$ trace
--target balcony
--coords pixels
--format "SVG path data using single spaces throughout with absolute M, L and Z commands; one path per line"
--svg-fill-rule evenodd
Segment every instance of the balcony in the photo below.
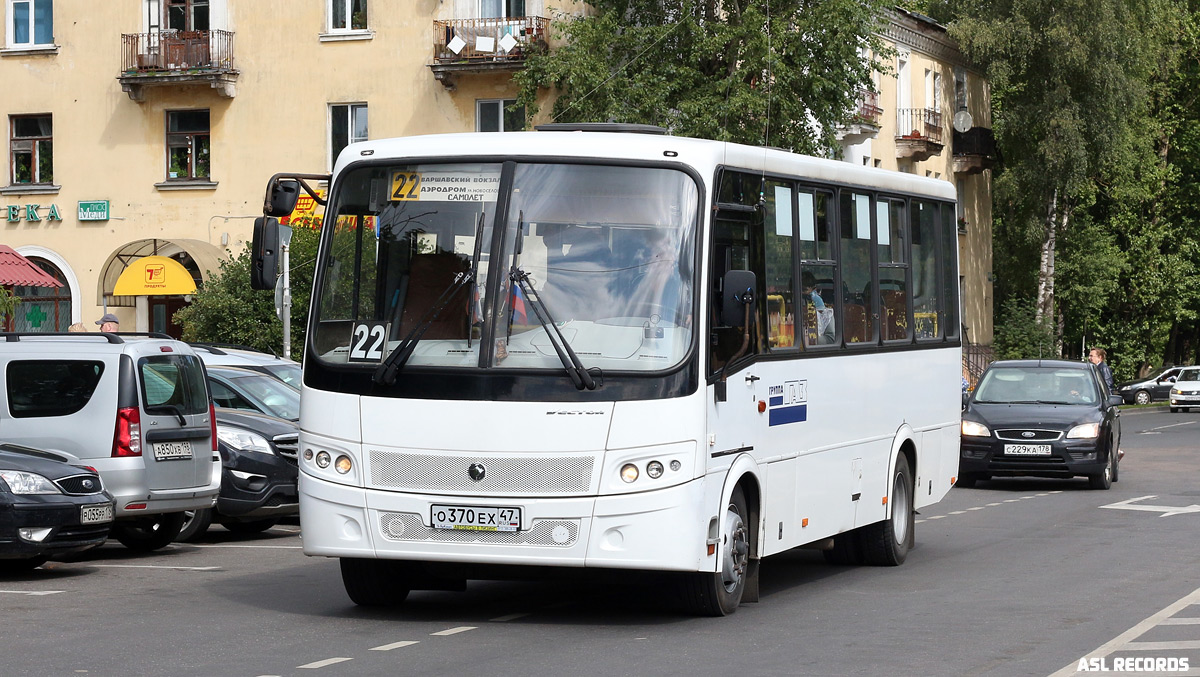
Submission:
M 217 90 L 220 95 L 231 98 L 235 96 L 235 83 L 239 74 L 234 65 L 234 32 L 220 30 L 203 31 L 163 31 L 122 35 L 122 69 L 119 78 L 123 90 L 136 102 L 144 102 L 144 88 L 155 86 L 178 86 L 205 85 Z
M 545 47 L 549 20 L 542 17 L 514 17 L 475 19 L 444 20 L 434 21 L 434 62 L 429 66 L 437 80 L 449 89 L 455 89 L 455 78 L 464 73 L 483 74 L 521 70 L 530 50 Z
M 883 110 L 879 103 L 879 94 L 864 89 L 858 91 L 857 101 L 849 122 L 838 127 L 836 134 L 838 141 L 845 146 L 857 145 L 869 139 L 875 138 L 880 130 L 880 121 Z
M 973 127 L 965 132 L 954 131 L 952 139 L 953 171 L 957 174 L 976 174 L 992 167 L 997 157 L 997 152 L 993 132 L 990 128 L 978 127 Z
M 943 142 L 942 115 L 940 111 L 929 109 L 897 109 L 896 154 L 897 159 L 910 159 L 914 161 L 921 161 L 940 154 L 944 147 Z

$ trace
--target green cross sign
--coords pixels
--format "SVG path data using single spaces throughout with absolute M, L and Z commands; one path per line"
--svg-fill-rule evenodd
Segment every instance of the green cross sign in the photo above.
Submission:
M 41 324 L 49 317 L 42 310 L 40 305 L 33 305 L 25 315 L 25 319 L 29 322 L 31 327 L 35 328 L 40 328 Z

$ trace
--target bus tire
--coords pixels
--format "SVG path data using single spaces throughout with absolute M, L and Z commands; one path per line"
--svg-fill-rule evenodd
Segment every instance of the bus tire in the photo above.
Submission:
M 861 528 L 861 545 L 866 563 L 875 566 L 897 566 L 904 562 L 914 541 L 915 514 L 913 509 L 914 483 L 912 473 L 906 456 L 902 454 L 897 458 L 889 502 L 892 508 L 891 518 Z
M 340 558 L 340 566 L 344 587 L 351 600 L 359 606 L 395 606 L 404 602 L 410 592 L 404 574 L 407 570 L 397 562 L 386 560 L 351 558 Z
M 746 584 L 752 539 L 752 526 L 747 520 L 749 514 L 743 491 L 740 486 L 734 489 L 724 515 L 723 533 L 725 537 L 718 551 L 720 570 L 714 573 L 701 573 L 689 574 L 684 577 L 682 590 L 685 603 L 689 610 L 698 615 L 721 616 L 732 614 L 740 605 Z
M 855 531 L 850 531 L 833 536 L 833 548 L 822 551 L 825 561 L 830 564 L 837 565 L 860 565 L 864 563 L 864 557 L 859 534 Z

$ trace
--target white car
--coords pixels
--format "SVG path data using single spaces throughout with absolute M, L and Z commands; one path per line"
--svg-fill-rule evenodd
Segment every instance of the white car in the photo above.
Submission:
M 1200 366 L 1184 368 L 1180 373 L 1177 380 L 1170 389 L 1169 396 L 1170 412 L 1187 411 L 1192 407 L 1200 407 Z
M 267 374 L 283 382 L 297 391 L 301 388 L 301 366 L 298 362 L 269 353 L 263 352 L 244 346 L 236 346 L 225 344 L 203 343 L 190 343 L 191 346 L 206 366 L 235 366 Z

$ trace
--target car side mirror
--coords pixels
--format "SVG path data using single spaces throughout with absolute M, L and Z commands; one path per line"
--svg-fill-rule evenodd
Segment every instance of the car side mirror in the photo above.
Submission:
M 264 290 L 274 289 L 279 271 L 279 259 L 278 252 L 280 244 L 278 220 L 273 217 L 259 217 L 254 220 L 250 265 L 251 289 Z
M 269 194 L 264 206 L 264 214 L 268 216 L 281 217 L 288 216 L 294 209 L 299 197 L 300 183 L 295 180 L 285 180 L 281 179 L 273 182 L 269 187 Z
M 1118 395 L 1110 395 L 1108 399 L 1109 405 L 1114 407 L 1124 404 L 1124 400 L 1122 396 Z

